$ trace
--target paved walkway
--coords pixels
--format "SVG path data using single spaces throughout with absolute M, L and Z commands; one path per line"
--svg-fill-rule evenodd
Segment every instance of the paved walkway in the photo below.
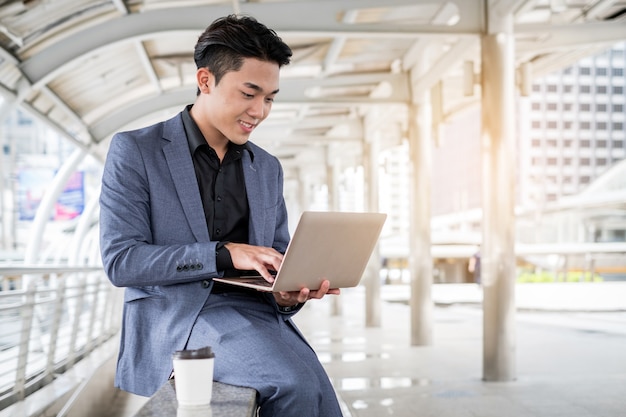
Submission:
M 296 317 L 296 321 L 315 347 L 343 401 L 346 416 L 359 417 L 405 416 L 444 417 L 626 417 L 626 283 L 604 283 L 600 285 L 574 284 L 525 284 L 517 289 L 516 340 L 516 380 L 507 382 L 482 382 L 482 317 L 479 288 L 473 284 L 457 285 L 434 285 L 433 342 L 432 346 L 409 346 L 410 309 L 402 299 L 406 299 L 407 287 L 384 287 L 383 298 L 389 300 L 382 303 L 382 326 L 374 328 L 365 328 L 363 288 L 344 290 L 341 299 L 343 314 L 331 316 L 332 301 L 328 299 L 309 303 Z
M 433 343 L 429 346 L 410 346 L 410 310 L 407 303 L 409 288 L 405 286 L 384 286 L 382 290 L 382 326 L 373 328 L 365 327 L 364 291 L 362 287 L 344 290 L 339 299 L 343 311 L 341 315 L 331 316 L 332 298 L 309 302 L 295 320 L 317 351 L 339 393 L 347 417 L 626 417 L 626 281 L 597 284 L 523 284 L 516 287 L 516 380 L 507 382 L 482 382 L 482 290 L 474 284 L 442 284 L 433 286 Z M 116 390 L 116 396 L 105 416 L 131 416 L 147 399 Z

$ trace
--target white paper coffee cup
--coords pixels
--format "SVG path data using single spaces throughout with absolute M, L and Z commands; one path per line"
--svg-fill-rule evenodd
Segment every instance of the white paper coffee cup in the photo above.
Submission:
M 176 395 L 179 405 L 188 406 L 194 406 L 209 405 L 212 397 L 214 355 L 210 347 L 205 347 L 197 350 L 186 350 L 176 351 L 173 355 L 174 380 Z

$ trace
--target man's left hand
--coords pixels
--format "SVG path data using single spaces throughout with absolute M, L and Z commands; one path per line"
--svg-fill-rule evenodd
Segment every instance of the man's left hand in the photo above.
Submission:
M 311 290 L 307 288 L 304 288 L 299 291 L 285 292 L 287 291 L 275 292 L 273 293 L 276 301 L 279 306 L 285 307 L 292 306 L 303 303 L 311 299 L 322 299 L 326 294 L 339 295 L 341 290 L 337 288 L 333 289 L 330 288 L 330 282 L 327 280 L 323 280 L 318 290 Z

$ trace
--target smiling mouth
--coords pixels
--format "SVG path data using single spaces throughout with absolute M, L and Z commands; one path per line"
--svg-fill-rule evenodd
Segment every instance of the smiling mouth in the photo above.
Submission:
M 239 123 L 243 126 L 248 129 L 254 129 L 252 128 L 256 127 L 256 124 L 244 122 L 245 121 L 240 121 Z

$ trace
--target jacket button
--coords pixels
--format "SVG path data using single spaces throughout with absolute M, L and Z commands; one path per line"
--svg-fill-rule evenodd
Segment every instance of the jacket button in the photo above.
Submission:
M 198 263 L 197 265 L 196 263 L 196 268 L 197 270 L 201 270 L 203 269 L 203 265 L 202 263 Z
M 208 280 L 203 280 L 201 284 L 202 286 L 202 288 L 209 288 L 210 284 L 210 281 Z
M 183 271 L 183 267 L 179 265 L 178 265 L 176 269 L 178 271 L 176 272 L 181 272 Z

